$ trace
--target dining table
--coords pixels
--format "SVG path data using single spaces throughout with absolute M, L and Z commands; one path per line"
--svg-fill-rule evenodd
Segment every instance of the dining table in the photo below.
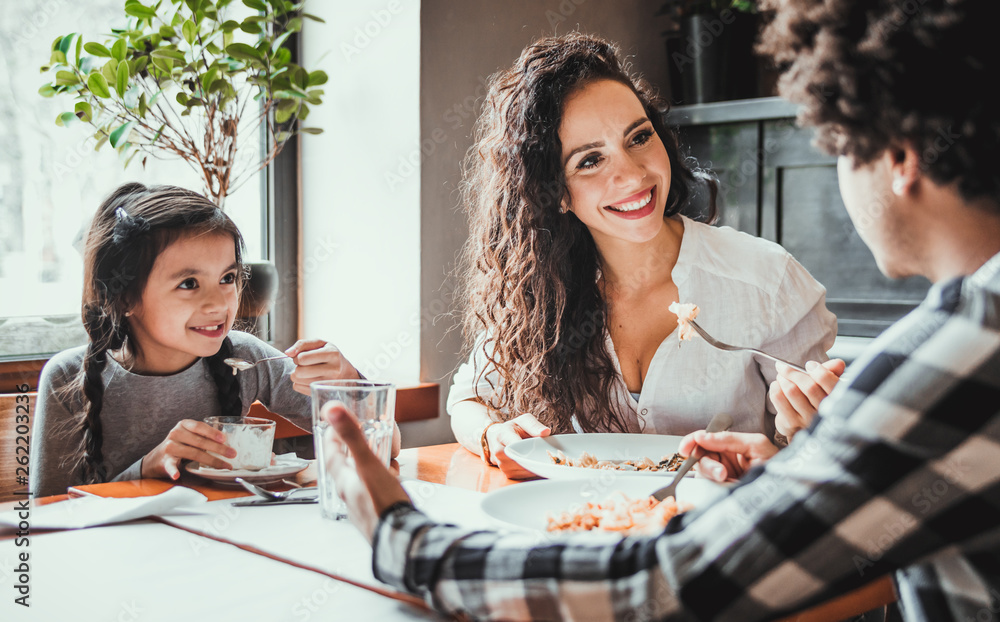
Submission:
M 418 598 L 397 591 L 374 578 L 371 567 L 371 547 L 350 521 L 322 519 L 316 504 L 264 506 L 233 506 L 251 494 L 240 488 L 222 486 L 185 472 L 177 481 L 149 479 L 78 486 L 61 495 L 31 499 L 31 509 L 89 496 L 121 499 L 154 497 L 179 486 L 196 490 L 208 499 L 197 511 L 168 513 L 88 528 L 41 531 L 35 529 L 19 544 L 14 534 L 0 534 L 0 621 L 111 620 L 122 622 L 157 620 L 381 620 L 447 620 Z M 479 507 L 484 494 L 518 483 L 455 443 L 403 449 L 392 464 L 416 506 L 433 518 L 472 527 L 497 527 L 497 523 Z M 896 600 L 890 580 L 883 577 L 862 588 L 787 618 L 802 622 L 844 620 Z M 276 490 L 316 484 L 315 461 L 287 483 L 267 487 Z M 18 604 L 15 586 L 23 583 L 29 587 L 29 607 Z M 0 514 L 16 506 L 18 502 L 0 503 Z M 19 560 L 28 551 L 30 563 Z

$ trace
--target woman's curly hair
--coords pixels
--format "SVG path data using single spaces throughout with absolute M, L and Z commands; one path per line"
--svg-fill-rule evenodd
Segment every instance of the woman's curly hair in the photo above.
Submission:
M 483 109 L 475 127 L 474 143 L 464 161 L 463 203 L 468 213 L 471 234 L 464 249 L 462 296 L 468 304 L 463 322 L 468 347 L 482 348 L 501 379 L 490 396 L 479 396 L 494 419 L 504 420 L 528 411 L 557 432 L 570 431 L 573 414 L 584 431 L 628 430 L 627 416 L 615 408 L 614 391 L 623 390 L 612 358 L 605 345 L 607 308 L 598 286 L 599 262 L 596 246 L 587 228 L 571 213 L 560 213 L 559 208 L 567 193 L 558 132 L 566 98 L 587 82 L 603 79 L 618 81 L 633 90 L 665 147 L 671 163 L 671 184 L 666 200 L 667 217 L 686 209 L 695 179 L 708 176 L 690 169 L 681 157 L 676 136 L 662 121 L 668 105 L 645 83 L 628 72 L 612 42 L 576 33 L 541 39 L 528 46 L 511 68 L 491 76 Z M 715 219 L 715 183 L 707 179 L 711 197 L 708 218 Z
M 1000 20 L 1000 3 L 989 0 L 766 0 L 763 8 L 774 12 L 757 49 L 775 60 L 783 71 L 778 87 L 781 95 L 804 106 L 799 115 L 800 123 L 817 127 L 817 144 L 831 154 L 848 156 L 857 164 L 869 163 L 885 150 L 909 145 L 919 154 L 921 171 L 940 186 L 954 183 L 965 201 L 987 198 L 995 205 L 1000 193 L 1000 120 L 1000 92 L 995 87 L 1000 57 L 1000 39 L 994 31 Z

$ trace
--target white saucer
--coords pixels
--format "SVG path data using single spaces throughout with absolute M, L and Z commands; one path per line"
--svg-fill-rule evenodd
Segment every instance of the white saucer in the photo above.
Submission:
M 239 487 L 234 478 L 239 477 L 250 483 L 261 485 L 273 483 L 297 474 L 309 466 L 309 461 L 295 457 L 287 456 L 277 456 L 275 460 L 275 464 L 258 471 L 254 471 L 242 469 L 232 470 L 206 467 L 197 462 L 190 462 L 184 467 L 188 472 L 221 485 Z

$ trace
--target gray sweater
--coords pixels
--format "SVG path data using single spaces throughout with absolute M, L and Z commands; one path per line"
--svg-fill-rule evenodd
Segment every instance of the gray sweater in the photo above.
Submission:
M 102 375 L 105 387 L 102 411 L 104 465 L 114 481 L 140 479 L 142 458 L 165 438 L 174 425 L 185 418 L 198 420 L 220 414 L 216 386 L 205 360 L 201 359 L 184 371 L 168 376 L 145 376 L 128 372 L 110 357 Z M 52 358 L 42 370 L 31 438 L 30 489 L 35 497 L 65 493 L 68 487 L 79 484 L 68 464 L 82 449 L 82 434 L 77 413 L 83 413 L 82 396 L 78 390 L 64 388 L 75 382 L 82 365 L 86 347 L 79 347 L 61 352 Z M 282 415 L 306 430 L 311 429 L 311 399 L 294 391 L 289 376 L 296 366 L 289 358 L 259 364 L 250 370 L 239 372 L 243 414 L 247 412 L 254 401 L 259 400 L 271 411 Z M 232 330 L 230 334 L 235 356 L 249 360 L 279 355 L 279 351 L 249 334 Z

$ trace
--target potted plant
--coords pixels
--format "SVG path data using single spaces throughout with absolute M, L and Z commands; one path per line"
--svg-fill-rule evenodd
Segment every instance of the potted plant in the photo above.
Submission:
M 672 26 L 666 33 L 669 64 L 671 70 L 673 98 L 681 103 L 692 104 L 756 96 L 757 71 L 752 52 L 756 26 L 752 14 L 757 12 L 755 0 L 667 0 L 657 14 L 669 16 Z
M 302 19 L 322 20 L 303 11 L 303 3 L 286 0 L 245 0 L 235 6 L 232 0 L 159 0 L 150 7 L 137 0 L 126 0 L 123 8 L 128 21 L 102 41 L 86 41 L 76 32 L 54 39 L 49 62 L 40 69 L 54 78 L 38 90 L 43 97 L 72 97 L 74 108 L 57 116 L 56 124 L 85 123 L 94 127 L 98 150 L 107 144 L 118 152 L 126 168 L 139 154 L 144 167 L 149 156 L 181 158 L 202 178 L 204 194 L 223 208 L 226 199 L 240 184 L 273 161 L 291 136 L 300 133 L 319 134 L 322 129 L 303 126 L 311 106 L 320 105 L 327 76 L 323 71 L 308 71 L 293 61 L 291 51 L 283 45 L 292 34 L 301 30 Z M 252 268 L 246 301 L 267 297 L 254 289 L 253 279 L 268 277 L 264 290 L 274 290 L 277 284 L 273 264 Z M 262 154 L 244 147 L 260 140 L 262 125 L 266 129 Z M 256 316 L 262 309 L 241 311 L 242 317 Z M 238 8 L 249 14 L 241 19 L 232 18 Z

